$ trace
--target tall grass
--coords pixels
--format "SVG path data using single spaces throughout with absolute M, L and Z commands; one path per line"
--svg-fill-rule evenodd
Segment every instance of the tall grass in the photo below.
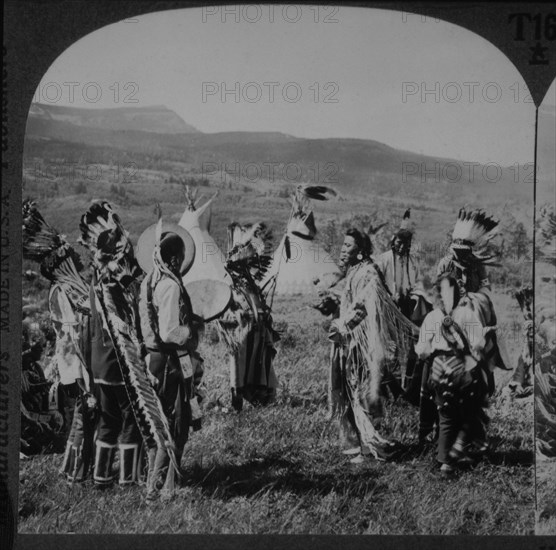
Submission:
M 284 332 L 275 364 L 281 385 L 275 404 L 262 409 L 246 406 L 241 414 L 229 412 L 229 380 L 224 347 L 208 329 L 200 348 L 205 360 L 205 381 L 206 389 L 204 429 L 191 435 L 183 461 L 185 477 L 173 501 L 146 506 L 143 487 L 97 491 L 89 484 L 67 486 L 57 474 L 62 455 L 38 455 L 21 463 L 19 531 L 27 533 L 189 533 L 388 534 L 532 534 L 534 525 L 533 428 L 532 400 L 511 400 L 500 392 L 491 407 L 491 448 L 485 460 L 472 470 L 465 471 L 450 482 L 438 477 L 432 449 L 419 450 L 416 444 L 417 410 L 402 400 L 389 404 L 384 431 L 404 445 L 404 453 L 392 463 L 370 461 L 354 467 L 340 451 L 336 425 L 327 419 L 326 388 L 329 349 L 319 315 L 309 307 L 308 301 L 297 298 L 275 301 L 275 321 Z M 497 313 L 503 318 L 519 313 L 509 309 Z M 501 388 L 510 375 L 505 373 L 497 380 Z M 517 359 L 513 344 L 508 351 Z

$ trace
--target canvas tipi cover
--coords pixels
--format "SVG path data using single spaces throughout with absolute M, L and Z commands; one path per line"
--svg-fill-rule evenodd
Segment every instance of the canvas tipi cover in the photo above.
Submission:
M 296 294 L 308 294 L 316 292 L 315 280 L 320 280 L 319 287 L 327 287 L 327 281 L 337 280 L 340 275 L 340 271 L 337 265 L 321 244 L 315 239 L 316 233 L 313 211 L 304 209 L 294 212 L 288 224 L 287 231 L 273 255 L 273 260 L 263 284 L 269 286 L 271 285 L 270 279 L 276 275 L 276 283 L 275 294 L 289 295 Z
M 200 207 L 196 209 L 193 201 L 189 203 L 180 220 L 179 225 L 186 229 L 191 235 L 195 244 L 196 253 L 194 262 L 192 267 L 183 279 L 184 284 L 200 280 L 215 280 L 225 282 L 231 285 L 231 279 L 224 266 L 225 258 L 223 254 L 209 232 L 211 216 L 211 204 L 214 198 L 213 197 Z
M 231 288 L 232 280 L 225 268 L 225 257 L 210 234 L 211 205 L 213 197 L 199 208 L 195 208 L 193 197 L 189 193 L 188 198 L 188 205 L 178 224 L 187 230 L 193 239 L 196 251 L 193 266 L 183 277 L 183 281 L 190 298 L 194 312 L 199 315 L 207 321 L 217 317 L 225 311 L 229 304 L 232 294 Z

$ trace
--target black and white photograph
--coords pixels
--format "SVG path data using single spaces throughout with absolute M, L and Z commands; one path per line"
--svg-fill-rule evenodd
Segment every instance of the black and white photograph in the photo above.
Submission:
M 514 61 L 482 35 L 423 10 L 301 4 L 213 5 L 144 11 L 83 33 L 44 68 L 27 105 L 17 193 L 9 199 L 21 226 L 19 304 L 22 324 L 1 337 L 21 341 L 17 496 L 12 496 L 17 535 L 556 535 L 556 292 L 556 80 L 540 103 Z M 501 16 L 516 44 L 526 40 L 529 66 L 555 64 L 556 15 L 525 13 Z

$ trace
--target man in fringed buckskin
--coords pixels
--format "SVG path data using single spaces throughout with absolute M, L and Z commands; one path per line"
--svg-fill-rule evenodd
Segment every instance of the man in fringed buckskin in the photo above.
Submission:
M 415 334 L 415 327 L 402 314 L 393 301 L 385 285 L 381 274 L 371 257 L 372 247 L 369 237 L 353 228 L 346 233 L 341 253 L 341 261 L 347 268 L 344 289 L 341 296 L 339 314 L 332 322 L 329 332 L 329 339 L 340 344 L 342 383 L 342 402 L 339 413 L 347 419 L 358 436 L 360 454 L 352 459 L 353 464 L 362 462 L 367 451 L 377 459 L 386 460 L 396 447 L 378 433 L 377 423 L 382 416 L 381 385 L 387 369 L 392 362 L 394 352 L 406 353 Z

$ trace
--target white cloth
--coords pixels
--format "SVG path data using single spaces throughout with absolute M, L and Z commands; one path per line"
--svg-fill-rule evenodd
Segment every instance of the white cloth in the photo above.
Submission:
M 159 334 L 162 341 L 168 344 L 175 344 L 182 347 L 190 337 L 190 329 L 186 326 L 180 323 L 180 289 L 178 284 L 169 278 L 165 277 L 158 282 L 153 293 L 153 304 L 157 312 Z
M 73 384 L 78 379 L 88 379 L 85 366 L 82 362 L 78 347 L 78 328 L 80 321 L 69 300 L 64 290 L 58 285 L 52 285 L 49 295 L 49 306 L 51 317 L 56 334 L 55 359 L 59 374 L 61 383 L 65 385 Z
M 439 309 L 435 309 L 426 316 L 420 329 L 419 339 L 415 347 L 415 353 L 420 357 L 427 357 L 435 351 L 449 351 L 452 349 L 442 333 L 441 326 L 446 315 Z M 450 315 L 453 321 L 460 327 L 464 334 L 470 347 L 471 351 L 476 353 L 484 348 L 485 342 L 483 326 L 477 314 L 469 307 L 457 306 Z

